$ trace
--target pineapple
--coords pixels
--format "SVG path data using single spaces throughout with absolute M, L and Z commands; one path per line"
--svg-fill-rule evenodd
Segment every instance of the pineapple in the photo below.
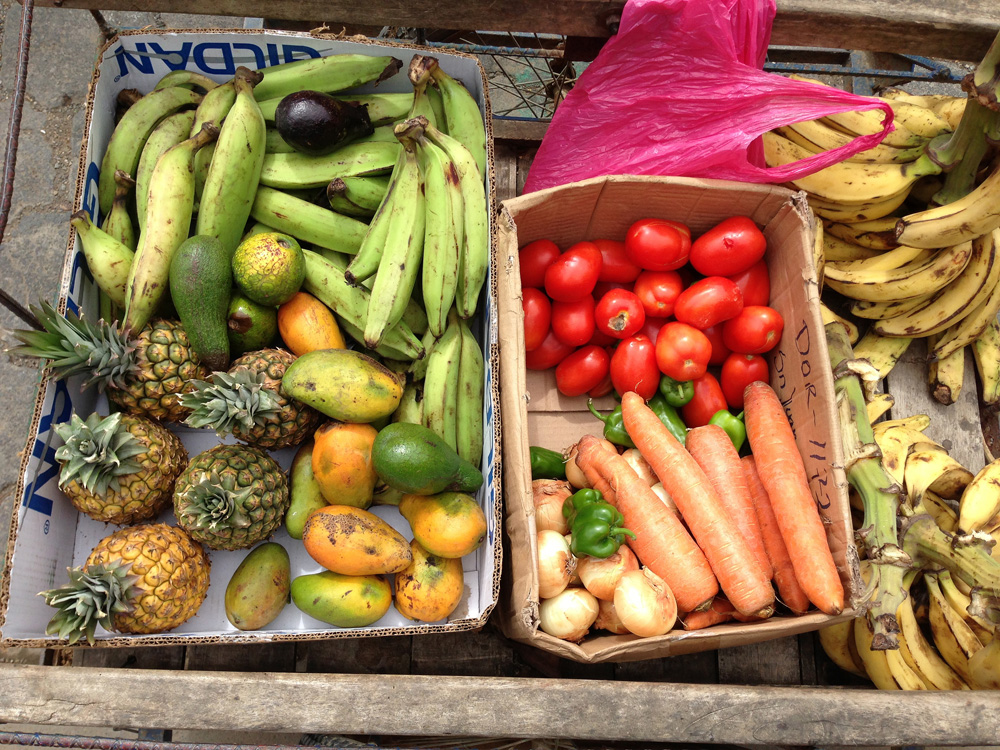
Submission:
M 62 587 L 43 592 L 46 602 L 58 610 L 45 631 L 66 639 L 71 646 L 83 636 L 92 646 L 97 623 L 109 631 L 146 634 L 163 632 L 177 627 L 194 615 L 205 599 L 209 585 L 210 562 L 203 548 L 182 529 L 164 524 L 144 524 L 120 529 L 102 540 L 92 551 L 83 567 L 69 570 L 70 582 Z
M 185 423 L 196 428 L 211 427 L 221 436 L 231 433 L 238 440 L 266 450 L 275 450 L 300 444 L 314 433 L 322 416 L 316 411 L 281 392 L 281 380 L 287 368 L 297 357 L 283 349 L 264 349 L 245 354 L 233 362 L 228 373 L 214 373 L 211 382 L 195 382 L 192 392 L 181 395 L 181 404 L 193 410 Z
M 174 511 L 180 525 L 198 541 L 213 549 L 231 550 L 248 548 L 270 536 L 281 524 L 290 502 L 287 477 L 278 464 L 265 452 L 252 446 L 240 445 L 220 445 L 196 455 L 175 483 Z
M 47 301 L 39 309 L 32 307 L 32 311 L 43 325 L 45 331 L 14 331 L 22 345 L 11 348 L 10 353 L 47 359 L 52 377 L 60 379 L 79 374 L 86 375 L 85 387 L 94 384 L 107 393 L 109 400 L 128 413 L 163 421 L 182 421 L 190 411 L 178 402 L 180 392 L 191 389 L 190 380 L 207 378 L 211 372 L 199 362 L 180 323 L 167 320 L 154 320 L 130 339 L 102 319 L 92 323 L 71 312 L 62 317 Z
M 55 431 L 65 443 L 56 450 L 55 457 L 61 465 L 60 486 L 76 509 L 99 521 L 120 525 L 131 524 L 152 519 L 171 502 L 175 480 L 187 464 L 187 453 L 181 441 L 168 429 L 157 422 L 133 415 L 118 413 L 103 418 L 93 413 L 85 421 L 74 413 L 69 421 L 56 426 Z

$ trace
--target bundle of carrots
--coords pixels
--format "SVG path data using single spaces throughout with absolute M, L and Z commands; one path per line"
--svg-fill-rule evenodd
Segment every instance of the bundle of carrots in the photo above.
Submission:
M 751 456 L 741 458 L 725 431 L 711 424 L 688 431 L 686 447 L 677 440 L 638 394 L 627 391 L 621 402 L 626 431 L 672 502 L 667 504 L 625 458 L 604 440 L 588 434 L 576 445 L 575 462 L 591 486 L 622 514 L 625 526 L 636 535 L 626 542 L 643 567 L 663 580 L 674 596 L 682 625 L 687 629 L 703 628 L 731 619 L 753 621 L 771 616 L 778 600 L 794 613 L 804 613 L 813 607 L 832 616 L 844 609 L 844 590 L 789 422 L 776 392 L 766 383 L 759 380 L 746 387 L 744 413 Z

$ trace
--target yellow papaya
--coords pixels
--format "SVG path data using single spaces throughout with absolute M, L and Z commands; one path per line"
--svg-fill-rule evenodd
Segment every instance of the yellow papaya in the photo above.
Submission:
M 289 300 L 278 307 L 277 318 L 279 332 L 288 349 L 298 356 L 317 350 L 346 348 L 345 341 L 332 311 L 322 302 L 307 292 L 299 291 Z
M 367 575 L 399 572 L 407 567 L 413 559 L 408 541 L 381 518 L 363 509 L 341 505 L 331 505 L 313 512 L 306 521 L 302 539 L 306 551 L 314 560 L 328 570 L 342 575 Z
M 378 431 L 369 424 L 356 424 L 340 422 L 327 422 L 315 432 L 311 461 L 313 475 L 326 502 L 366 509 L 372 504 L 374 490 L 377 480 L 372 457 L 372 448 Z
M 396 609 L 407 618 L 426 622 L 435 622 L 446 619 L 456 608 L 461 600 L 464 590 L 463 564 L 459 558 L 448 558 L 432 555 L 415 540 L 410 544 L 413 560 L 408 567 L 394 576 L 394 598 Z
M 405 494 L 399 503 L 399 512 L 409 522 L 415 539 L 432 554 L 448 558 L 459 558 L 477 549 L 486 537 L 487 526 L 485 514 L 472 496 L 457 492 L 444 492 L 436 495 Z

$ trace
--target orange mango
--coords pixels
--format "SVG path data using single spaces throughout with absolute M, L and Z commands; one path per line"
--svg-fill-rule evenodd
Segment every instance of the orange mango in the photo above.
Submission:
M 464 581 L 462 564 L 460 558 L 445 558 L 432 555 L 415 540 L 409 545 L 413 556 L 411 564 L 404 570 L 395 574 L 394 579 L 395 605 L 397 610 L 407 618 L 425 622 L 434 622 L 446 619 L 456 608 L 461 600 L 464 590 Z
M 345 349 L 346 345 L 342 334 L 332 311 L 322 302 L 306 292 L 299 291 L 289 300 L 278 307 L 277 321 L 280 334 L 288 349 L 298 356 L 314 350 L 333 349 Z
M 485 514 L 473 497 L 464 493 L 454 492 L 446 492 L 434 495 L 405 494 L 399 504 L 399 512 L 410 524 L 414 538 L 431 554 L 447 558 L 460 558 L 478 548 L 485 538 L 487 529 Z
M 327 502 L 367 509 L 372 503 L 374 489 L 378 478 L 373 465 L 372 448 L 378 431 L 369 424 L 357 424 L 331 421 L 321 426 L 315 433 L 311 460 L 313 477 L 323 497 Z

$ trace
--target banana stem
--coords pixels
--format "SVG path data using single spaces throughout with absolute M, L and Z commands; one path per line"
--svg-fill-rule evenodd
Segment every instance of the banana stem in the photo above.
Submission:
M 966 77 L 962 82 L 962 88 L 988 108 L 996 110 L 998 106 L 998 88 L 1000 88 L 1000 31 L 998 33 L 986 54 L 973 73 Z
M 847 478 L 861 498 L 864 509 L 864 518 L 857 537 L 871 565 L 871 587 L 874 592 L 868 603 L 867 616 L 873 628 L 872 649 L 889 650 L 898 648 L 896 612 L 906 596 L 903 584 L 904 573 L 910 567 L 911 559 L 898 544 L 896 520 L 902 489 L 883 468 L 880 454 L 867 413 L 862 374 L 869 365 L 854 358 L 846 330 L 839 323 L 833 322 L 825 326 L 841 428 Z
M 901 519 L 901 535 L 903 548 L 918 566 L 942 567 L 971 587 L 980 589 L 986 594 L 1000 597 L 1000 562 L 991 557 L 988 541 L 989 537 L 980 533 L 954 535 L 940 529 L 930 515 L 922 514 Z
M 956 201 L 971 192 L 976 187 L 976 178 L 984 158 L 989 150 L 988 133 L 1000 123 L 1000 112 L 983 106 L 976 98 L 970 97 L 958 126 L 952 134 L 934 139 L 928 147 L 927 153 L 930 158 L 940 165 L 946 174 L 943 186 L 932 198 L 932 204 L 943 205 Z

